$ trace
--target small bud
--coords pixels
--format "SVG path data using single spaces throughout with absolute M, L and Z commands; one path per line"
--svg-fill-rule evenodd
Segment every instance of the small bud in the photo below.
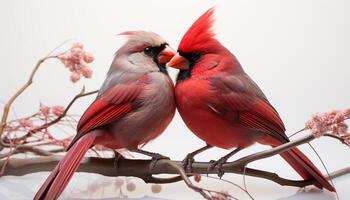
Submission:
M 79 73 L 73 72 L 70 77 L 71 81 L 74 83 L 75 83 L 80 80 L 80 75 L 78 74 Z
M 151 189 L 152 193 L 160 193 L 162 189 L 161 185 L 155 184 L 151 186 Z
M 82 75 L 86 78 L 91 78 L 93 73 L 91 69 L 88 67 L 83 67 L 81 70 Z
M 194 175 L 194 179 L 196 182 L 200 182 L 201 180 L 201 175 L 200 174 L 196 174 Z
M 60 116 L 64 113 L 65 109 L 63 106 L 59 105 L 55 106 L 53 106 L 52 109 L 52 113 L 57 116 Z
M 73 44 L 72 48 L 78 48 L 83 49 L 84 47 L 84 46 L 81 42 L 77 42 Z
M 83 58 L 86 63 L 90 63 L 94 61 L 94 57 L 91 53 L 87 52 L 86 51 Z
M 31 128 L 29 127 L 33 127 L 33 121 L 29 119 L 20 119 L 19 122 L 20 125 L 25 128 L 27 127 Z
M 119 188 L 124 184 L 124 180 L 121 178 L 116 178 L 114 184 L 117 188 Z
M 44 105 L 45 104 L 40 104 L 40 110 L 41 114 L 45 117 L 48 117 L 49 116 L 50 108 L 49 107 Z
M 131 192 L 135 190 L 136 189 L 136 185 L 135 184 L 131 182 L 132 183 L 128 183 L 126 187 L 129 192 Z

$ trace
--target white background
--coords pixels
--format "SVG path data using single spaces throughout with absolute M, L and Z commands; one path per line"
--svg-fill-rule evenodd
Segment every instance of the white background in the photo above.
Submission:
M 246 71 L 259 85 L 279 112 L 285 123 L 288 133 L 292 133 L 301 128 L 312 113 L 350 107 L 350 78 L 349 2 L 345 0 L 296 0 L 292 1 L 282 0 L 198 1 L 80 1 L 0 0 L 0 47 L 1 101 L 5 101 L 23 84 L 38 59 L 42 57 L 64 40 L 74 38 L 84 43 L 87 49 L 95 55 L 96 59 L 91 66 L 94 71 L 93 79 L 81 81 L 73 86 L 69 81 L 69 73 L 58 61 L 50 61 L 40 70 L 33 86 L 24 93 L 14 104 L 14 108 L 19 116 L 37 112 L 39 101 L 49 105 L 66 104 L 85 85 L 88 90 L 98 89 L 102 83 L 115 51 L 121 46 L 125 39 L 115 34 L 128 30 L 147 30 L 159 33 L 175 48 L 186 30 L 201 14 L 212 6 L 216 6 L 216 26 L 217 38 L 237 56 Z M 172 123 L 161 137 L 144 148 L 170 156 L 173 159 L 181 159 L 189 152 L 203 145 L 185 126 L 177 114 Z M 298 193 L 296 188 L 279 186 L 266 180 L 247 178 L 248 189 L 256 199 L 335 199 L 331 193 L 314 190 L 308 193 Z M 20 177 L 0 177 L 0 199 L 31 199 L 48 173 L 39 173 Z M 330 171 L 350 165 L 349 149 L 338 142 L 328 138 L 324 138 L 312 142 Z M 85 192 L 78 194 L 74 192 L 88 184 L 95 184 L 102 180 L 111 181 L 111 178 L 88 174 L 77 174 L 63 196 L 68 199 L 72 197 L 90 197 Z M 249 166 L 278 172 L 282 177 L 299 178 L 280 158 L 276 157 L 254 163 Z M 199 195 L 189 190 L 181 183 L 164 186 L 159 196 L 169 199 L 200 199 Z M 350 198 L 348 187 L 350 180 L 350 175 L 334 180 L 341 200 Z M 220 182 L 210 181 L 204 186 L 217 190 L 228 190 L 236 197 L 247 199 L 242 192 Z M 198 157 L 198 160 L 208 161 L 224 155 L 228 151 L 213 149 Z M 134 179 L 138 183 L 136 191 L 127 195 L 139 198 L 149 193 L 150 187 Z M 72 109 L 73 113 L 82 113 L 94 97 L 79 101 Z M 93 194 L 97 198 L 110 198 L 118 196 L 114 190 L 110 188 L 103 193 Z M 307 147 L 302 147 L 303 151 L 322 169 L 313 152 Z M 238 156 L 267 148 L 257 145 L 244 151 Z M 242 184 L 242 176 L 226 176 L 226 179 Z M 177 72 L 173 69 L 170 74 L 174 78 Z M 61 49 L 69 48 L 70 43 Z

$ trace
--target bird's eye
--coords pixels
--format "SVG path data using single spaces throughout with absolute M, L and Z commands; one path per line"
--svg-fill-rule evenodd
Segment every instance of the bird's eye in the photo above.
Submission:
M 144 53 L 147 55 L 151 55 L 152 51 L 152 48 L 151 47 L 148 47 L 144 48 Z
M 192 60 L 195 61 L 199 60 L 201 57 L 201 53 L 199 52 L 194 52 L 192 55 Z

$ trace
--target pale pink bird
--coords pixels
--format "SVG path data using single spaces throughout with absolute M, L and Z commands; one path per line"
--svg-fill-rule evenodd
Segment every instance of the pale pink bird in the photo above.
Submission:
M 140 150 L 139 147 L 154 139 L 162 133 L 173 118 L 175 110 L 174 93 L 174 88 L 173 83 L 169 77 L 164 63 L 170 60 L 174 53 L 168 46 L 164 39 L 155 33 L 142 31 L 129 31 L 121 34 L 129 37 L 128 41 L 117 51 L 106 78 L 100 90 L 97 98 L 90 106 L 83 115 L 80 120 L 77 127 L 77 134 L 69 146 L 68 151 L 64 158 L 58 163 L 37 193 L 34 199 L 39 200 L 53 200 L 58 198 L 65 188 L 76 170 L 88 149 L 97 144 L 113 149 L 125 149 L 150 156 L 156 160 L 164 157 L 158 154 Z

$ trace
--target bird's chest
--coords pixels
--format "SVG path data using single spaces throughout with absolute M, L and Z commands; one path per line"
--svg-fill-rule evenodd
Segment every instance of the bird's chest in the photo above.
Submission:
M 180 82 L 176 84 L 175 91 L 175 95 L 177 106 L 180 112 L 185 111 L 189 111 L 195 109 L 203 109 L 207 107 L 207 103 L 212 95 L 209 89 L 209 84 L 207 80 L 203 79 L 193 80 L 194 79 L 189 79 Z
M 230 122 L 234 120 L 227 120 L 224 112 L 217 110 L 214 105 L 217 93 L 214 93 L 211 89 L 209 83 L 205 80 L 197 80 L 195 81 L 185 81 L 176 85 L 175 92 L 176 102 L 178 110 L 187 127 L 196 135 L 207 143 L 219 147 L 229 149 L 233 147 L 242 146 L 246 146 L 243 136 L 245 136 L 245 132 L 238 126 Z

